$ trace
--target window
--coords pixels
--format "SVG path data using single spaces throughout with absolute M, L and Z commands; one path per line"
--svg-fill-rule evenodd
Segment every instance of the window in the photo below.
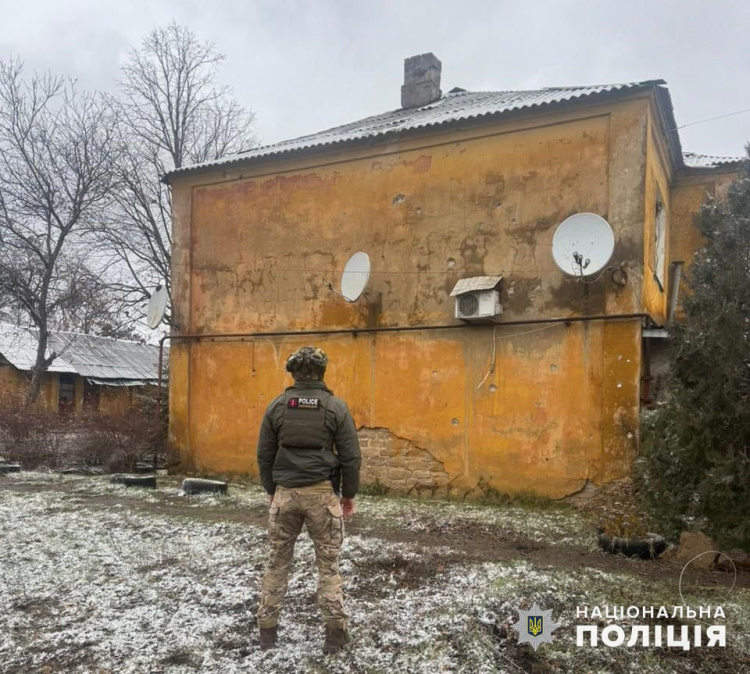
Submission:
M 666 228 L 666 209 L 664 205 L 660 194 L 658 193 L 655 208 L 655 234 L 653 264 L 653 269 L 654 277 L 659 286 L 661 292 L 664 292 L 665 286 Z
M 75 374 L 59 374 L 58 410 L 60 414 L 73 414 L 75 407 Z

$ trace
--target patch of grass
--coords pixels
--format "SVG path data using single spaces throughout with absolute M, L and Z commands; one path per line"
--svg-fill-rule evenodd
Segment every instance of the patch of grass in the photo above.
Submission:
M 376 497 L 381 496 L 385 496 L 390 492 L 390 488 L 380 482 L 379 478 L 376 477 L 374 483 L 364 484 L 360 485 L 359 494 L 363 495 Z
M 513 505 L 531 509 L 535 509 L 540 510 L 549 509 L 570 508 L 567 504 L 562 503 L 551 498 L 537 493 L 531 490 L 526 489 L 511 493 L 507 492 L 502 492 L 489 484 L 483 476 L 478 479 L 477 486 L 482 493 L 479 502 L 486 505 Z
M 512 504 L 532 509 L 564 509 L 568 508 L 567 504 L 561 503 L 551 498 L 534 492 L 529 490 L 523 490 L 511 495 L 511 502 Z

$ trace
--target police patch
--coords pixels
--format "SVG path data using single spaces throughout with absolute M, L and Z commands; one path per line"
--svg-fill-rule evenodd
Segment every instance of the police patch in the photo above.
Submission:
M 294 398 L 290 398 L 287 404 L 288 408 L 297 409 L 309 409 L 316 410 L 320 408 L 320 398 L 302 397 L 296 397 Z

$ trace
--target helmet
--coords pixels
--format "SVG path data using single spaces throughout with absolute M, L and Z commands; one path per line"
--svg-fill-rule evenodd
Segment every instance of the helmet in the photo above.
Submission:
M 303 347 L 290 355 L 286 363 L 286 370 L 291 373 L 295 380 L 302 379 L 322 379 L 329 361 L 327 356 L 322 349 L 308 346 L 309 347 Z

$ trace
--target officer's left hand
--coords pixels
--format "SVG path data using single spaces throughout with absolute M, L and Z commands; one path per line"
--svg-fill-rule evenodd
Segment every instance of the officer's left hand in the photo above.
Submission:
M 268 498 L 269 508 L 272 504 L 274 499 L 274 495 L 272 494 L 267 494 Z

